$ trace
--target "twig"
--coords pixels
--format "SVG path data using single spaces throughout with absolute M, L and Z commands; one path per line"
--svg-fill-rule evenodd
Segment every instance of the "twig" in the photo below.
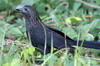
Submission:
M 55 13 L 59 8 L 61 6 L 65 4 L 66 4 L 67 9 L 69 5 L 68 2 L 63 2 L 58 5 L 57 6 L 53 11 L 51 14 L 55 14 Z
M 43 20 L 44 21 L 51 19 L 53 17 L 48 17 Z
M 91 7 L 99 9 L 100 7 L 100 6 L 94 5 L 91 4 L 83 1 L 77 0 L 76 1 L 84 4 Z

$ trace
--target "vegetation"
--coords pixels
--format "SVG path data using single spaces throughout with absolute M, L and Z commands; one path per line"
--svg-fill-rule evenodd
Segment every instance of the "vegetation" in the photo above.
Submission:
M 22 16 L 18 13 L 17 13 L 15 9 L 17 5 L 22 4 L 33 5 L 38 11 L 44 23 L 55 28 L 60 30 L 66 34 L 73 39 L 79 40 L 84 40 L 95 41 L 100 42 L 100 6 L 97 5 L 100 5 L 100 0 L 81 0 L 83 1 L 77 0 L 49 0 L 51 1 L 45 0 L 29 0 L 31 1 L 25 0 L 0 0 L 0 40 L 0 65 L 3 66 L 28 66 L 37 65 L 35 62 L 35 61 L 39 61 L 43 60 L 45 61 L 41 64 L 38 64 L 41 66 L 46 66 L 44 65 L 53 66 L 99 66 L 100 64 L 100 50 L 88 49 L 87 49 L 80 47 L 76 47 L 76 51 L 74 55 L 67 52 L 68 51 L 64 49 L 66 48 L 56 51 L 55 53 L 51 53 L 47 55 L 41 55 L 35 48 L 31 46 L 31 42 L 28 39 L 26 35 L 25 25 L 25 21 Z

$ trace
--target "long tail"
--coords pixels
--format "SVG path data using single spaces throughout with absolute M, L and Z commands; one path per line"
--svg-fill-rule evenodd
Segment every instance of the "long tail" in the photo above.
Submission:
M 76 44 L 75 45 L 79 44 L 77 45 L 80 46 L 87 48 L 100 49 L 100 42 L 89 41 L 85 41 L 79 40 L 80 41 L 75 41 Z M 78 43 L 77 44 L 77 42 L 78 42 Z

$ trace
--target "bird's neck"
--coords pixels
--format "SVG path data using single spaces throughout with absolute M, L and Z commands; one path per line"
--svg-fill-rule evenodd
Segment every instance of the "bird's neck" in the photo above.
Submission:
M 26 19 L 26 27 L 28 30 L 33 29 L 38 27 L 42 27 L 43 24 L 39 16 L 33 16 L 31 17 Z

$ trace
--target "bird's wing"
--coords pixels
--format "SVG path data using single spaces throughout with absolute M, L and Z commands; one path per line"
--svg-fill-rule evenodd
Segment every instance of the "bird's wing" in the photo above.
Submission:
M 72 39 L 62 32 L 54 28 L 47 26 L 46 27 L 55 32 L 59 34 L 67 39 L 73 40 Z

